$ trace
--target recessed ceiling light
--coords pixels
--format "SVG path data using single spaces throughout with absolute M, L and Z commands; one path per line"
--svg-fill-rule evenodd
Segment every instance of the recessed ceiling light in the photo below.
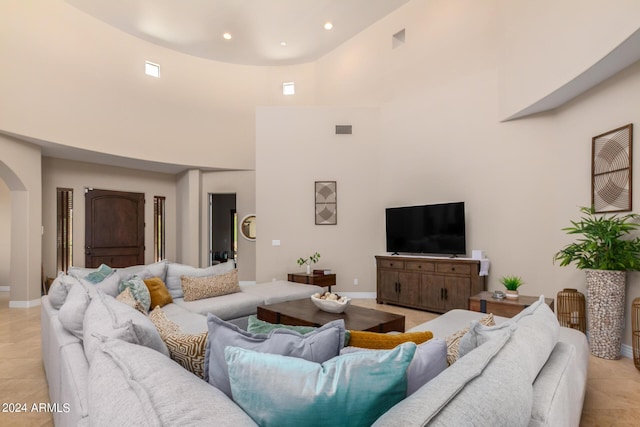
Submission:
M 226 40 L 230 40 L 232 37 L 233 36 L 229 33 L 227 32 L 223 34 L 223 38 Z
M 284 47 L 288 45 L 287 44 L 285 41 L 281 41 L 280 44 L 280 45 Z
M 333 28 L 333 24 L 329 21 L 324 24 L 324 28 L 327 30 L 331 30 Z

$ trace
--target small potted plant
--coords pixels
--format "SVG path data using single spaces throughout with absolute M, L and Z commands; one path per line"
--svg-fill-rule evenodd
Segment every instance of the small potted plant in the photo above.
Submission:
M 506 297 L 510 299 L 517 299 L 519 296 L 518 288 L 524 284 L 524 283 L 521 277 L 513 275 L 505 276 L 500 279 L 500 283 L 504 285 L 506 289 Z
M 303 258 L 301 257 L 297 260 L 297 264 L 300 266 L 306 264 L 306 274 L 311 274 L 311 263 L 317 263 L 321 255 L 317 252 L 315 252 L 315 253 L 307 258 Z

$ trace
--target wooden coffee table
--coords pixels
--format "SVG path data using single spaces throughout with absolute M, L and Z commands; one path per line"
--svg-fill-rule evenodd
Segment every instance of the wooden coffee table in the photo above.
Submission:
M 309 298 L 306 299 L 298 300 L 257 307 L 257 318 L 270 323 L 300 326 L 311 326 L 318 327 L 336 319 L 344 319 L 346 329 L 353 330 L 387 333 L 392 331 L 405 332 L 405 316 L 367 308 L 350 305 L 340 314 L 325 312 L 317 308 Z

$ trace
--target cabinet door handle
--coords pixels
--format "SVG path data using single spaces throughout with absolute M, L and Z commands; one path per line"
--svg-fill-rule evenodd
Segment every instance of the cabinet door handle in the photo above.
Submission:
M 448 291 L 445 287 L 444 289 L 444 299 L 447 300 L 448 298 Z
M 401 284 L 399 281 L 398 286 L 398 293 L 401 293 Z
M 441 288 L 441 293 L 440 291 L 441 296 L 440 294 L 441 299 L 444 299 L 444 288 Z

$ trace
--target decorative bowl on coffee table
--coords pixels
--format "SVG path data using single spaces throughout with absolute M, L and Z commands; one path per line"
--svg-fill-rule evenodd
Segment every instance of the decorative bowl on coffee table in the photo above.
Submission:
M 337 300 L 323 299 L 318 298 L 314 296 L 311 296 L 311 300 L 317 308 L 321 309 L 320 310 L 332 313 L 342 313 L 349 306 L 351 299 L 346 297 L 342 297 L 342 302 Z

